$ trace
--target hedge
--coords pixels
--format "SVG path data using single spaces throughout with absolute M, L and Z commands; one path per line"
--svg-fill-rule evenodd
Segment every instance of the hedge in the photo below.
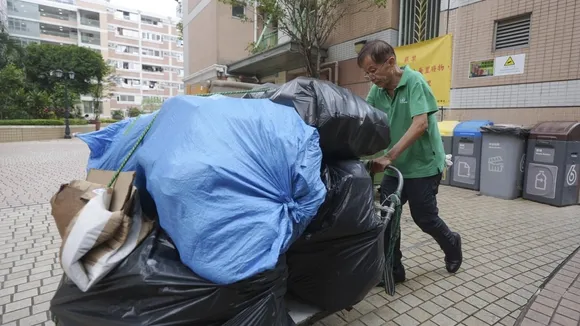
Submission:
M 50 119 L 21 119 L 19 120 L 0 120 L 0 126 L 56 126 L 65 125 L 64 120 Z M 89 123 L 84 119 L 70 119 L 70 125 L 86 125 Z
M 107 124 L 119 122 L 120 120 L 111 119 L 103 118 L 105 119 L 100 119 L 101 124 L 102 123 L 106 123 Z

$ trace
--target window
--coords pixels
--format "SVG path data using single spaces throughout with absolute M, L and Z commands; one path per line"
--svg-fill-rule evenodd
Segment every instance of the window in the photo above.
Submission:
M 241 5 L 232 5 L 232 16 L 235 17 L 239 18 L 243 18 L 245 14 L 245 7 Z
M 142 55 L 149 56 L 157 57 L 161 58 L 162 56 L 161 51 L 152 49 L 144 48 L 142 48 L 142 52 L 141 50 Z
M 118 53 L 130 54 L 137 55 L 139 54 L 139 48 L 137 47 L 132 46 L 118 45 L 119 44 L 115 45 L 115 52 Z
M 115 62 L 115 66 L 117 69 L 132 70 L 137 71 L 141 69 L 141 64 L 132 62 L 121 61 L 117 61 Z
M 160 66 L 148 65 L 144 64 L 142 68 L 143 71 L 146 72 L 162 73 L 164 70 L 164 68 Z
M 134 30 L 118 27 L 117 26 L 116 35 L 121 36 L 127 37 L 138 38 L 139 36 L 139 32 L 136 30 Z
M 30 31 L 27 25 L 27 23 L 23 20 L 16 19 L 12 18 L 8 18 L 8 29 L 12 31 L 21 32 L 26 32 Z
M 127 78 L 121 78 L 121 85 L 124 87 L 137 87 L 141 86 L 141 82 L 139 79 Z
M 139 18 L 139 15 L 134 13 L 127 12 L 127 11 L 118 10 L 114 13 L 114 17 L 117 19 L 129 20 L 133 21 L 138 22 Z
M 133 95 L 118 95 L 117 97 L 117 101 L 120 102 L 135 102 L 135 96 Z
M 531 14 L 524 14 L 526 15 L 519 16 L 497 21 L 495 25 L 495 36 L 494 49 L 497 50 L 509 48 L 523 47 L 529 45 L 531 17 Z
M 163 25 L 162 24 L 161 21 L 151 18 L 146 17 L 142 17 L 141 20 L 142 23 L 150 25 L 159 26 L 159 27 Z
M 154 33 L 147 32 L 143 32 L 142 34 L 142 38 L 145 40 L 160 42 L 161 42 L 162 38 L 161 35 Z

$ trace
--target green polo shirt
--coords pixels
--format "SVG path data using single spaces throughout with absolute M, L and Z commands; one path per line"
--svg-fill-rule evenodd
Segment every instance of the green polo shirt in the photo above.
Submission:
M 409 66 L 404 66 L 402 77 L 396 89 L 394 98 L 390 97 L 385 90 L 373 85 L 367 97 L 367 102 L 374 107 L 387 113 L 389 119 L 391 142 L 386 152 L 392 148 L 403 136 L 411 126 L 413 117 L 423 114 L 428 114 L 428 128 L 425 133 L 408 148 L 393 162 L 394 166 L 400 170 L 405 178 L 419 178 L 433 176 L 442 172 L 445 164 L 445 155 L 437 122 L 436 112 L 438 111 L 437 102 L 430 87 L 421 73 L 412 70 Z M 393 175 L 388 169 L 386 174 Z

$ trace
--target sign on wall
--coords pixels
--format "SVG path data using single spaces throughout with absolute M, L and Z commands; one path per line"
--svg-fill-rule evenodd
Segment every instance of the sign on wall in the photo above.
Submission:
M 497 57 L 493 59 L 474 61 L 470 62 L 469 73 L 469 78 L 489 77 L 498 76 L 505 76 L 509 75 L 522 74 L 524 73 L 525 59 L 525 54 L 516 54 L 518 55 L 513 55 Z
M 494 59 L 488 59 L 490 60 L 486 60 L 474 61 L 470 62 L 469 78 L 489 77 L 494 75 Z
M 525 54 L 517 54 L 519 55 L 514 55 L 498 57 L 495 58 L 494 66 L 494 76 L 501 76 L 519 74 L 523 74 L 524 72 L 525 58 Z
M 415 70 L 421 72 L 431 87 L 439 106 L 448 106 L 450 101 L 451 76 L 452 46 L 452 35 L 448 34 L 440 37 L 421 42 L 395 48 L 398 64 L 401 66 L 408 65 Z

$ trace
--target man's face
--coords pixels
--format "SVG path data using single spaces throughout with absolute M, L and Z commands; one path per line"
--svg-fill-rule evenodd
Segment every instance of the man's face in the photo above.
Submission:
M 379 87 L 386 88 L 390 84 L 393 79 L 394 75 L 394 66 L 396 62 L 395 57 L 390 57 L 387 61 L 378 63 L 373 61 L 371 57 L 369 55 L 363 60 L 362 67 L 365 73 L 365 78 L 373 83 Z

